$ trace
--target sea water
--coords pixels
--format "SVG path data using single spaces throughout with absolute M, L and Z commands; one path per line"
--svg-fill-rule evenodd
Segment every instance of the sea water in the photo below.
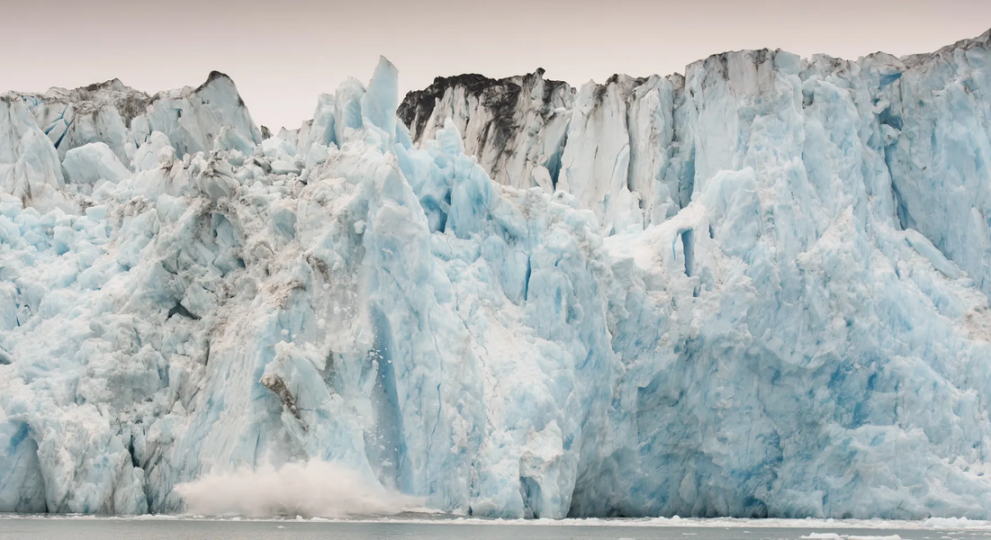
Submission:
M 968 522 L 858 522 L 802 520 L 622 520 L 515 521 L 450 519 L 410 519 L 330 521 L 298 519 L 265 520 L 164 518 L 67 518 L 9 516 L 0 518 L 0 539 L 91 540 L 117 539 L 140 540 L 267 540 L 271 539 L 408 540 L 621 540 L 625 539 L 646 540 L 974 540 L 991 538 L 991 524 Z

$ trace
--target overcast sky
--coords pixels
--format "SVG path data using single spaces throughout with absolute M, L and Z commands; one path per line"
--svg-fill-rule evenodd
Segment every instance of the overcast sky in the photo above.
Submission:
M 130 86 L 149 92 L 201 83 L 212 69 L 225 72 L 234 79 L 257 124 L 294 127 L 312 115 L 318 93 L 331 92 L 350 75 L 368 81 L 380 54 L 399 67 L 402 91 L 426 87 L 435 76 L 475 72 L 495 77 L 526 73 L 543 66 L 547 76 L 577 85 L 592 79 L 601 82 L 617 71 L 637 76 L 683 72 L 685 65 L 714 53 L 747 48 L 780 48 L 806 56 L 820 52 L 851 59 L 880 50 L 899 55 L 928 52 L 958 40 L 978 36 L 991 27 L 991 0 L 656 0 L 502 0 L 497 2 L 361 0 L 340 1 L 290 0 L 158 0 L 46 0 L 42 2 L 4 0 L 0 16 L 0 90 L 42 91 L 51 86 L 76 87 L 117 77 Z

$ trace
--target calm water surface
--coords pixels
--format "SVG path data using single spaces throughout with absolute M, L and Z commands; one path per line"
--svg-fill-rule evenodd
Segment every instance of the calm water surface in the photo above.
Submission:
M 617 520 L 605 525 L 555 524 L 502 524 L 415 522 L 343 522 L 243 521 L 152 520 L 36 518 L 0 518 L 0 539 L 93 540 L 113 539 L 142 540 L 295 540 L 327 539 L 352 540 L 627 540 L 795 540 L 815 538 L 822 540 L 991 540 L 991 530 L 912 529 L 775 528 L 761 528 L 756 521 L 753 527 L 691 527 L 627 525 Z

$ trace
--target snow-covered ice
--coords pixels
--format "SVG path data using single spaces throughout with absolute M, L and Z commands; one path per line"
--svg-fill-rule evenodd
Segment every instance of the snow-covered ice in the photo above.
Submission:
M 353 78 L 318 101 L 312 122 L 263 140 L 230 79 L 215 72 L 203 86 L 146 96 L 118 83 L 0 98 L 0 511 L 110 513 L 176 512 L 185 508 L 177 485 L 254 470 L 267 479 L 308 462 L 332 462 L 368 484 L 365 493 L 400 493 L 438 510 L 488 517 L 703 516 L 920 519 L 930 517 L 991 518 L 990 319 L 987 293 L 991 292 L 991 155 L 989 33 L 930 54 L 898 59 L 878 54 L 852 62 L 820 56 L 804 60 L 783 51 L 742 51 L 715 56 L 688 67 L 685 77 L 615 78 L 577 91 L 536 74 L 500 81 L 468 76 L 442 80 L 398 106 L 398 70 L 383 58 L 367 87 Z

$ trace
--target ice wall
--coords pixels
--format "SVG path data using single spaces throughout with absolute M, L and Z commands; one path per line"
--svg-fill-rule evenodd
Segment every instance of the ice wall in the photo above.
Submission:
M 689 66 L 685 77 L 618 78 L 577 92 L 542 79 L 542 73 L 458 90 L 441 80 L 417 104 L 433 99 L 433 109 L 403 106 L 396 121 L 398 70 L 383 58 L 368 87 L 352 79 L 319 100 L 312 122 L 262 141 L 228 78 L 214 75 L 203 88 L 164 93 L 131 120 L 123 138 L 135 145 L 120 159 L 111 140 L 92 140 L 62 152 L 39 123 L 33 96 L 8 95 L 0 103 L 0 472 L 0 511 L 122 513 L 182 511 L 178 484 L 237 471 L 268 471 L 304 461 L 330 461 L 356 479 L 416 498 L 433 508 L 478 516 L 535 517 L 649 515 L 918 518 L 928 516 L 991 517 L 988 466 L 991 355 L 981 188 L 987 187 L 984 69 L 987 35 L 926 56 L 898 59 L 877 55 L 854 62 L 768 51 L 726 53 Z
M 407 95 L 399 113 L 410 128 L 414 142 L 429 138 L 447 117 L 456 120 L 469 152 L 480 156 L 480 162 L 497 182 L 518 187 L 541 186 L 545 191 L 564 190 L 576 196 L 582 206 L 595 212 L 607 234 L 663 222 L 689 204 L 698 184 L 722 169 L 739 170 L 745 166 L 751 132 L 765 114 L 770 100 L 780 99 L 777 81 L 786 76 L 798 76 L 802 100 L 793 104 L 806 137 L 815 137 L 820 130 L 817 119 L 808 114 L 817 93 L 832 85 L 844 92 L 844 105 L 856 109 L 831 112 L 851 120 L 869 156 L 848 165 L 864 171 L 836 171 L 845 182 L 848 174 L 865 175 L 867 195 L 880 200 L 893 199 L 900 229 L 915 229 L 928 238 L 944 255 L 971 274 L 983 292 L 989 293 L 989 236 L 986 206 L 989 112 L 986 98 L 989 35 L 985 34 L 932 52 L 899 59 L 879 52 L 854 62 L 820 55 L 794 64 L 787 74 L 773 61 L 778 52 L 766 50 L 720 54 L 687 66 L 686 75 L 638 79 L 617 75 L 600 85 L 590 81 L 575 94 L 566 87 L 552 107 L 529 97 L 543 82 L 543 70 L 525 77 L 500 80 L 439 77 L 429 89 Z M 553 147 L 564 162 L 554 161 L 553 182 L 542 182 L 548 154 L 533 152 L 532 147 Z M 505 136 L 494 142 L 485 132 L 461 126 L 491 125 L 493 116 L 504 119 Z M 518 121 L 539 105 L 553 112 L 554 122 L 540 123 Z M 483 156 L 511 154 L 523 164 L 510 168 L 502 167 Z M 881 156 L 885 171 L 878 172 L 874 154 Z M 816 156 L 809 156 L 804 166 L 814 169 Z

